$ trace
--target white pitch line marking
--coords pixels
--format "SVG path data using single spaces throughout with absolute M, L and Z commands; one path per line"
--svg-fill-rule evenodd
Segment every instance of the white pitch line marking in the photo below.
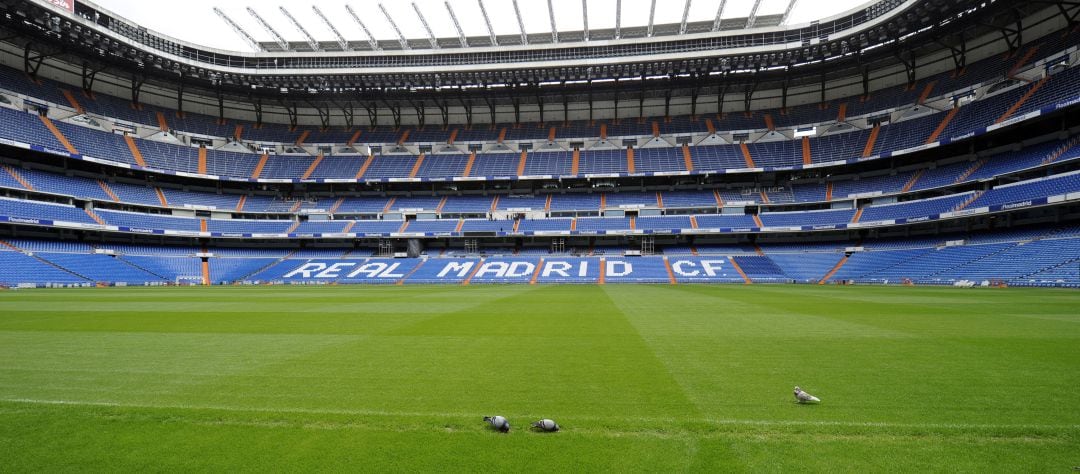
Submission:
M 109 402 L 12 398 L 0 400 L 0 402 L 48 405 L 81 406 L 118 408 L 205 410 L 240 412 L 343 415 L 430 417 L 475 417 L 477 413 L 400 412 L 396 411 L 341 409 L 272 408 L 251 408 L 224 406 L 167 405 L 133 404 Z M 1001 424 L 943 423 L 850 422 L 837 421 L 765 420 L 717 419 L 701 418 L 682 421 L 696 421 L 724 425 L 769 426 L 825 426 L 848 427 L 894 428 L 977 429 L 1080 429 L 1080 425 Z M 621 419 L 630 421 L 649 422 L 674 422 L 676 418 L 636 417 Z M 611 417 L 573 416 L 576 420 L 607 420 Z

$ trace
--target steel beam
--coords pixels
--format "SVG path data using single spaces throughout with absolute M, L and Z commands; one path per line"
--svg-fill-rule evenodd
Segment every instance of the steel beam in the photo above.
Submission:
M 131 86 L 130 88 L 132 105 L 136 107 L 140 106 L 140 96 L 142 87 L 146 80 L 146 76 L 142 74 L 133 74 L 131 77 Z
M 437 40 L 425 18 L 416 3 L 412 1 L 412 6 L 414 10 L 422 24 L 429 36 L 429 42 L 433 49 L 439 49 L 438 41 Z
M 315 109 L 319 117 L 321 126 L 320 130 L 324 131 L 330 128 L 331 108 L 325 105 L 308 101 L 307 105 L 312 108 Z
M 679 32 L 680 35 L 686 34 L 688 17 L 689 11 L 691 4 L 691 0 L 685 0 L 683 14 L 681 20 Z
M 484 5 L 483 0 L 477 0 L 480 9 L 487 28 L 489 33 L 491 45 L 494 46 L 498 46 L 496 35 L 491 24 L 490 19 L 487 13 Z
M 96 79 L 96 74 L 105 70 L 104 66 L 93 67 L 88 61 L 83 61 L 82 66 L 82 71 L 81 75 L 82 79 L 82 91 L 89 97 L 93 97 L 93 86 Z
M 218 109 L 218 121 L 220 124 L 224 124 L 226 119 L 224 113 L 224 99 L 223 92 L 220 86 L 215 88 L 215 93 L 217 101 Z
M 312 5 L 312 10 L 334 34 L 340 46 L 343 51 L 348 51 L 350 50 L 348 42 L 328 18 L 314 5 Z
M 756 21 L 756 16 L 759 8 L 763 0 L 755 0 L 754 4 L 748 17 L 747 22 L 745 28 L 749 29 L 753 27 Z
M 464 110 L 466 118 L 466 126 L 471 127 L 473 123 L 473 105 L 471 101 L 464 98 L 464 94 L 459 88 L 459 93 L 458 100 Z
M 287 102 L 281 99 L 280 103 L 282 107 L 286 110 L 289 120 L 290 130 L 295 130 L 298 124 L 298 109 L 296 103 Z
M 27 42 L 24 48 L 24 72 L 36 82 L 38 78 L 38 72 L 45 59 L 61 54 L 62 50 L 58 50 L 48 53 L 34 51 L 34 42 Z
M 589 40 L 588 12 L 587 7 L 587 0 L 582 0 L 583 26 L 583 38 L 585 42 Z
M 409 45 L 407 40 L 398 27 L 395 22 L 382 3 L 379 3 L 378 6 L 381 11 L 388 22 L 392 27 L 398 36 L 399 43 L 403 50 L 407 50 L 411 49 Z
M 264 51 L 264 49 L 249 33 L 236 23 L 222 11 L 218 7 L 213 7 L 213 10 L 217 15 L 220 18 L 256 52 Z
M 354 108 L 351 102 L 347 102 L 343 105 L 339 106 L 339 108 L 342 112 L 342 114 L 348 130 L 352 130 L 354 126 L 354 119 L 355 113 Z
M 401 126 L 401 108 L 399 104 L 393 104 L 383 99 L 383 103 L 387 109 L 391 112 L 394 124 L 395 129 L 399 129 Z
M 621 4 L 622 0 L 616 0 L 615 25 L 614 39 L 619 39 L 621 36 Z
M 552 0 L 547 0 L 551 28 L 552 38 L 552 43 L 559 43 L 558 32 L 556 24 L 554 10 Z
M 186 84 L 182 75 L 178 76 L 179 80 L 177 85 L 176 106 L 176 113 L 178 117 L 183 117 L 184 113 L 183 109 L 185 88 Z
M 466 36 L 465 36 L 458 20 L 448 0 L 445 0 L 444 4 L 457 31 L 460 43 L 463 48 L 469 47 Z
M 718 7 L 717 11 L 711 31 L 716 32 L 720 30 L 722 19 L 722 15 L 724 11 L 726 4 L 726 0 L 721 0 Z
M 414 109 L 415 115 L 417 119 L 417 124 L 419 128 L 423 128 L 426 123 L 426 110 L 424 101 L 415 102 L 409 99 L 408 104 Z
M 279 33 L 268 23 L 251 7 L 247 7 L 246 9 L 250 16 L 252 16 L 271 36 L 284 51 L 289 51 L 290 49 L 289 45 Z
M 786 24 L 786 23 L 798 0 L 790 0 L 783 14 L 780 24 L 782 25 Z
M 520 32 L 521 36 L 521 45 L 528 45 L 528 40 L 525 28 L 524 29 L 523 19 L 520 12 L 519 6 L 517 0 L 512 0 L 512 2 L 519 27 Z
M 435 102 L 437 107 L 439 108 L 441 120 L 442 128 L 445 130 L 449 128 L 449 106 L 448 102 L 436 100 Z
M 370 102 L 361 104 L 367 113 L 369 121 L 369 127 L 373 129 L 378 126 L 378 104 L 375 102 Z
M 1070 27 L 1075 27 L 1078 22 L 1078 16 L 1080 16 L 1080 8 L 1077 8 L 1080 4 L 1074 2 L 1062 1 L 1054 2 L 1058 8 L 1061 16 L 1065 19 Z
M 485 96 L 483 98 L 488 108 L 490 120 L 490 126 L 494 129 L 496 122 L 496 108 L 495 104 L 491 101 L 489 97 Z
M 261 98 L 254 98 L 252 104 L 256 119 L 255 124 L 257 128 L 263 126 L 263 106 Z M 249 95 L 249 99 L 251 98 Z
M 321 49 L 318 42 L 313 37 L 287 10 L 284 6 L 279 6 L 280 12 L 290 20 L 294 26 L 306 39 L 310 47 L 315 51 L 320 51 Z
M 372 50 L 380 50 L 380 48 L 377 41 L 367 27 L 362 21 L 359 17 L 349 5 L 346 5 L 345 8 L 354 21 L 360 26 L 365 33 L 368 38 L 368 42 Z
M 647 36 L 652 38 L 654 31 L 654 20 L 656 4 L 656 0 L 651 0 L 650 4 L 650 8 L 648 24 L 647 29 Z

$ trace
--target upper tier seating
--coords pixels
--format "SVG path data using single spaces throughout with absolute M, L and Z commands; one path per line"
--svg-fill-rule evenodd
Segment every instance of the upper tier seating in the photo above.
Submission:
M 1057 176 L 997 186 L 983 194 L 966 207 L 971 208 L 1018 203 L 1028 200 L 1071 193 L 1080 191 L 1080 171 Z
M 787 109 L 688 117 L 629 119 L 605 121 L 579 121 L 547 123 L 478 125 L 471 127 L 452 125 L 446 129 L 436 126 L 395 130 L 384 126 L 371 130 L 364 128 L 356 140 L 363 143 L 390 143 L 398 141 L 404 132 L 408 130 L 411 141 L 445 143 L 453 131 L 458 130 L 456 141 L 493 141 L 502 133 L 507 140 L 526 139 L 547 139 L 551 128 L 555 128 L 557 137 L 598 137 L 601 123 L 610 137 L 651 135 L 653 122 L 657 122 L 662 133 L 689 133 L 706 131 L 705 119 L 711 120 L 715 129 L 726 130 L 761 129 L 765 127 L 764 118 L 767 114 L 777 126 L 782 127 L 836 120 L 838 107 L 846 107 L 847 116 L 851 117 L 915 103 L 928 86 L 930 98 L 1003 76 L 1016 65 L 1015 58 L 1003 61 L 998 54 L 990 57 L 967 65 L 962 75 L 947 71 L 920 80 L 912 87 L 901 85 L 875 91 L 867 98 L 854 97 L 837 99 L 824 104 L 810 104 L 791 107 Z M 186 112 L 182 115 L 170 110 L 145 104 L 135 109 L 126 99 L 97 94 L 92 99 L 77 93 L 77 100 L 87 112 L 155 127 L 159 126 L 159 118 L 164 119 L 169 128 L 206 136 L 231 137 L 238 133 L 246 140 L 294 143 L 307 130 L 306 143 L 344 143 L 353 139 L 354 131 L 335 128 L 323 131 L 303 128 L 291 131 L 283 124 L 265 124 L 259 128 L 250 123 L 229 120 L 223 124 L 217 118 Z M 79 88 L 42 78 L 41 85 L 32 83 L 21 72 L 5 67 L 0 73 L 0 87 L 58 104 L 70 104 L 61 91 L 73 91 Z M 1022 45 L 1022 51 L 1034 50 L 1032 55 L 1024 55 L 1028 64 L 1056 54 L 1069 45 L 1076 44 L 1077 32 L 1056 32 Z
M 790 167 L 804 163 L 803 148 L 799 140 L 783 140 L 744 144 L 690 146 L 688 161 L 681 148 L 647 148 L 634 150 L 632 154 L 626 150 L 581 151 L 577 160 L 568 152 L 530 152 L 523 163 L 519 153 L 489 153 L 472 156 L 460 154 L 413 156 L 409 155 L 341 156 L 270 155 L 260 169 L 261 156 L 257 154 L 208 149 L 201 164 L 198 148 L 136 138 L 132 143 L 148 166 L 157 169 L 209 174 L 237 179 L 354 179 L 373 180 L 403 178 L 447 179 L 463 176 L 497 178 L 543 175 L 563 176 L 576 174 L 583 175 L 724 170 L 769 167 Z M 1038 84 L 1015 87 L 961 107 L 939 137 L 948 138 L 993 124 L 1007 115 L 1017 116 L 1075 95 L 1080 73 L 1078 66 L 1048 77 L 1033 95 L 1018 104 L 1029 88 L 1034 89 Z M 136 164 L 137 159 L 123 137 L 113 133 L 54 120 L 57 128 L 80 153 L 128 165 Z M 882 126 L 871 150 L 872 155 L 923 145 L 948 113 L 943 111 Z M 845 131 L 806 139 L 812 163 L 826 163 L 861 158 L 872 131 L 851 126 Z M 0 108 L 0 118 L 6 119 L 0 129 L 0 137 L 60 150 L 65 148 L 42 122 L 31 114 Z M 915 190 L 947 183 L 951 177 L 944 171 L 921 177 Z
M 123 120 L 157 129 L 258 142 L 294 143 L 447 143 L 453 135 L 455 143 L 470 141 L 533 140 L 574 138 L 652 136 L 654 127 L 663 134 L 705 133 L 709 130 L 765 130 L 767 122 L 782 128 L 836 121 L 845 117 L 844 123 L 829 125 L 827 134 L 808 138 L 811 164 L 861 158 L 870 135 L 877 136 L 869 151 L 875 155 L 922 145 L 933 136 L 943 139 L 958 137 L 1003 120 L 1076 97 L 1080 67 L 1066 68 L 1037 83 L 1017 82 L 956 110 L 954 116 L 947 110 L 888 124 L 874 134 L 854 117 L 916 104 L 922 96 L 936 98 L 999 77 L 1018 66 L 1014 57 L 1004 61 L 996 55 L 969 65 L 961 75 L 951 70 L 918 80 L 913 86 L 901 85 L 872 92 L 868 97 L 838 98 L 822 104 L 804 104 L 785 109 L 681 117 L 466 126 L 461 125 L 349 130 L 334 128 L 322 131 L 303 126 L 293 130 L 282 124 L 221 123 L 217 118 L 145 105 L 133 107 L 126 99 L 104 95 L 72 94 L 79 106 L 94 117 Z M 223 176 L 238 179 L 325 179 L 450 178 L 459 176 L 502 177 L 574 174 L 575 165 L 579 174 L 678 172 L 739 169 L 751 167 L 786 167 L 803 165 L 801 140 L 760 141 L 744 145 L 691 146 L 690 160 L 683 159 L 681 148 L 637 148 L 631 161 L 626 150 L 582 151 L 576 164 L 570 152 L 531 152 L 522 169 L 519 153 L 479 154 L 466 174 L 470 157 L 464 154 L 413 156 L 375 156 L 362 174 L 360 170 L 370 158 L 356 155 L 326 156 L 312 169 L 316 156 L 272 156 L 258 174 L 259 154 L 209 150 L 201 164 L 197 148 L 139 139 L 136 146 L 148 166 L 159 169 Z M 139 161 L 121 135 L 54 120 L 55 125 L 79 153 L 130 165 Z M 0 137 L 63 151 L 65 147 L 34 114 L 4 109 L 0 110 Z M 44 79 L 37 85 L 12 68 L 0 68 L 0 88 L 67 107 L 74 106 L 63 93 L 78 88 Z M 1023 46 L 1026 65 L 1058 54 L 1066 47 L 1076 44 L 1080 31 L 1052 33 Z M 933 133 L 944 123 L 940 134 Z
M 864 207 L 860 222 L 869 222 L 928 216 L 956 210 L 958 206 L 968 200 L 974 194 L 969 192 L 957 195 L 891 204 L 884 204 Z
M 786 212 L 767 212 L 760 215 L 761 220 L 765 226 L 779 226 L 826 225 L 845 224 L 851 222 L 856 210 L 851 209 L 840 209 L 838 210 L 804 211 Z

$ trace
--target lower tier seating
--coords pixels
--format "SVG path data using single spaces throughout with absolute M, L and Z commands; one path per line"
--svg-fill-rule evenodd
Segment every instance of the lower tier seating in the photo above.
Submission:
M 635 283 L 677 284 L 682 283 L 820 283 L 837 282 L 887 284 L 950 285 L 966 280 L 979 284 L 1080 287 L 1080 226 L 1062 228 L 977 234 L 958 241 L 957 236 L 866 243 L 861 251 L 844 253 L 849 242 L 747 246 L 727 245 L 670 247 L 658 255 L 627 256 L 621 247 L 578 249 L 556 254 L 542 248 L 487 248 L 487 257 L 467 256 L 459 251 L 435 250 L 418 258 L 374 258 L 369 250 L 318 248 L 299 250 L 244 248 L 200 249 L 177 247 L 95 244 L 26 240 L 0 241 L 0 286 L 87 286 L 97 284 L 157 285 L 172 283 L 323 284 L 351 283 L 378 284 L 587 283 L 594 284 Z

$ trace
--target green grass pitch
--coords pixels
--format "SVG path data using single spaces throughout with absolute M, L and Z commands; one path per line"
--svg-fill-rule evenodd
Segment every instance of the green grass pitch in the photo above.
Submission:
M 1069 290 L 697 285 L 475 286 L 138 288 L 0 291 L 0 471 L 141 471 L 542 471 L 828 471 L 1067 472 L 1080 464 L 1080 292 Z M 480 418 L 496 414 L 507 416 L 515 428 L 507 436 L 490 431 Z M 529 432 L 527 423 L 543 417 L 556 419 L 564 429 L 554 434 Z M 796 384 L 824 400 L 819 406 L 795 405 L 791 392 Z

